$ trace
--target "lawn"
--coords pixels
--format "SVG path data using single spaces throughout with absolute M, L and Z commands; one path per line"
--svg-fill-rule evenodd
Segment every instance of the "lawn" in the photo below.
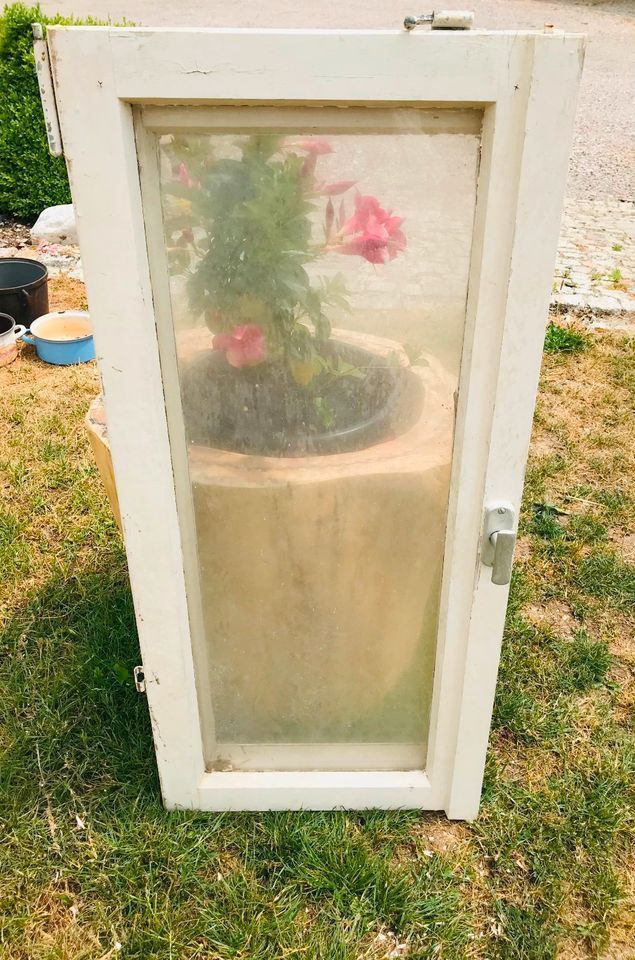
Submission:
M 16 363 L 0 371 L 1 567 L 3 597 L 0 815 L 3 821 L 0 956 L 3 960 L 194 960 L 282 960 L 378 960 L 389 957 L 502 960 L 577 960 L 584 957 L 635 958 L 633 826 L 635 821 L 633 720 L 635 593 L 635 343 L 622 335 L 571 333 L 558 327 L 548 336 L 481 812 L 474 824 L 452 824 L 442 816 L 404 812 L 209 815 L 165 812 L 160 802 L 146 702 L 135 690 L 131 672 L 139 657 L 124 554 L 83 432 L 82 419 L 99 382 L 93 365 L 68 369 L 44 366 L 26 348 Z M 80 283 L 55 283 L 52 300 L 55 306 L 78 306 L 84 294 Z

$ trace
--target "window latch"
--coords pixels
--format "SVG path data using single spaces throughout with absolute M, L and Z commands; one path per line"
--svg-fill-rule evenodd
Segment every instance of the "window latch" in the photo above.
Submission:
M 514 529 L 515 521 L 515 511 L 512 505 L 506 502 L 500 502 L 487 506 L 485 514 L 482 550 L 482 561 L 484 565 L 492 567 L 492 583 L 499 585 L 505 585 L 510 582 L 516 537 Z
M 407 31 L 411 31 L 416 27 L 425 24 L 430 24 L 431 30 L 470 30 L 474 21 L 474 14 L 472 11 L 458 10 L 444 10 L 416 16 L 407 16 L 404 21 L 404 27 Z

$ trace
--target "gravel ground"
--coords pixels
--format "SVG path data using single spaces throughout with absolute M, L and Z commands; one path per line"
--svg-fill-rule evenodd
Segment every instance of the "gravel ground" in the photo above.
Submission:
M 446 7 L 474 9 L 476 26 L 495 29 L 542 28 L 545 22 L 552 22 L 557 28 L 588 34 L 588 46 L 567 195 L 578 198 L 599 197 L 635 199 L 635 0 L 590 0 L 574 2 L 547 0 L 459 0 L 454 4 L 448 0 Z M 432 9 L 435 5 L 393 0 L 371 3 L 366 0 L 321 0 L 238 0 L 234 4 L 181 0 L 178 6 L 163 0 L 42 0 L 45 12 L 118 19 L 127 18 L 140 24 L 162 26 L 224 26 L 366 28 L 390 28 L 400 26 L 406 14 Z
M 16 221 L 9 217 L 0 214 L 0 248 L 12 248 L 19 250 L 24 247 L 31 245 L 31 241 L 29 227 L 20 222 Z

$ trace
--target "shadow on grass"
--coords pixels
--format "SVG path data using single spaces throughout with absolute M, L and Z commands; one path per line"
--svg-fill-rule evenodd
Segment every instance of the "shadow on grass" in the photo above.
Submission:
M 139 657 L 133 607 L 124 563 L 101 570 L 83 570 L 74 574 L 59 574 L 27 598 L 0 632 L 0 681 L 3 691 L 4 756 L 1 787 L 5 798 L 20 804 L 30 803 L 44 786 L 58 803 L 68 799 L 69 792 L 80 796 L 103 790 L 144 792 L 159 799 L 150 727 L 145 700 L 136 693 L 131 672 Z
M 419 852 L 412 831 L 420 817 L 408 812 L 236 814 L 169 813 L 162 808 L 146 702 L 133 688 L 132 669 L 139 657 L 130 591 L 123 564 L 56 577 L 25 600 L 1 634 L 5 758 L 0 789 L 10 861 L 4 880 L 0 873 L 0 930 L 12 960 L 46 956 L 69 956 L 67 934 L 95 944 L 82 957 L 103 957 L 114 941 L 121 941 L 130 960 L 163 960 L 167 943 L 173 956 L 248 957 L 275 960 L 284 954 L 300 952 L 317 960 L 346 960 L 354 956 L 385 956 L 380 943 L 412 942 L 420 949 L 432 937 L 448 960 L 461 959 L 470 932 L 460 893 L 467 868 Z M 2 900 L 13 904 L 3 918 Z M 69 909 L 77 910 L 77 927 Z M 399 853 L 407 842 L 409 856 Z

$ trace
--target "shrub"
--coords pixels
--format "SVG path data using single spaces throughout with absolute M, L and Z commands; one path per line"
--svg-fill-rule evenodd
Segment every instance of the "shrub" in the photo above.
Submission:
M 20 2 L 6 6 L 0 17 L 0 212 L 22 219 L 33 219 L 47 206 L 70 202 L 70 191 L 64 158 L 53 158 L 49 153 L 33 56 L 31 23 L 38 22 L 45 24 L 98 24 L 93 18 L 82 20 L 59 16 L 47 17 L 38 6 L 27 7 Z

